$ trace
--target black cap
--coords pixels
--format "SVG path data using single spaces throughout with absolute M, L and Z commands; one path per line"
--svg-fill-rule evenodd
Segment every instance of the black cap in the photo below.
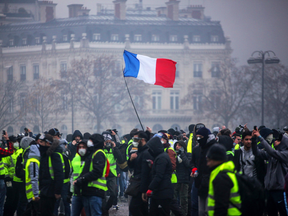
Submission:
M 59 130 L 57 128 L 53 128 L 49 130 L 48 133 L 49 135 L 54 136 L 59 136 L 60 134 Z
M 217 161 L 225 161 L 227 160 L 226 155 L 226 150 L 224 146 L 219 144 L 216 144 L 212 145 L 208 151 L 206 158 L 211 159 Z
M 47 142 L 51 144 L 53 143 L 53 137 L 51 135 L 47 134 L 43 135 L 42 135 L 38 138 L 41 140 Z
M 12 142 L 16 142 L 17 141 L 17 137 L 13 135 L 11 135 L 10 137 L 9 135 L 9 140 Z

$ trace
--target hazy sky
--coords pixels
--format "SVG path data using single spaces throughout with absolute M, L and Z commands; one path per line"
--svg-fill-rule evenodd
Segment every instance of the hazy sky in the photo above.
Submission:
M 193 5 L 200 4 L 205 6 L 205 15 L 210 16 L 213 20 L 221 22 L 225 36 L 229 36 L 232 42 L 231 44 L 233 51 L 232 56 L 238 58 L 240 64 L 245 64 L 253 51 L 258 50 L 273 50 L 282 63 L 288 66 L 288 0 L 180 0 L 180 8 L 186 7 L 189 3 Z M 68 17 L 68 9 L 66 5 L 76 3 L 84 4 L 84 7 L 91 9 L 90 13 L 91 15 L 96 14 L 96 5 L 99 3 L 108 8 L 113 8 L 113 0 L 52 0 L 58 4 L 56 11 L 57 18 Z M 143 7 L 153 7 L 164 6 L 168 0 L 143 0 Z M 137 0 L 128 0 L 127 3 L 128 7 L 132 7 L 134 4 L 140 2 Z

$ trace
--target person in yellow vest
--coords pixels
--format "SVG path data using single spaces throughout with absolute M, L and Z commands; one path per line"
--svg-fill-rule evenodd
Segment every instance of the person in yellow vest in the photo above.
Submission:
M 112 139 L 112 135 L 114 136 L 117 134 L 113 131 L 109 130 L 102 132 L 105 141 L 104 144 L 104 151 L 107 157 L 110 164 L 110 172 L 108 177 L 107 178 L 107 187 L 110 195 L 109 198 L 106 203 L 103 203 L 103 215 L 108 215 L 108 211 L 112 206 L 115 199 L 117 199 L 117 177 L 121 176 L 117 172 L 117 166 L 116 161 L 120 164 L 124 162 L 121 153 L 115 143 Z
M 46 134 L 40 136 L 40 152 L 41 156 L 40 163 L 41 165 L 39 171 L 39 178 L 40 200 L 40 208 L 41 216 L 48 215 L 50 216 L 53 215 L 54 206 L 57 199 L 61 198 L 61 193 L 64 180 L 64 163 L 62 155 L 62 149 L 59 145 L 59 140 L 53 139 L 52 135 Z
M 92 216 L 102 216 L 102 201 L 105 197 L 105 193 L 108 189 L 107 188 L 107 184 L 106 180 L 107 172 L 109 175 L 109 163 L 103 150 L 104 144 L 104 139 L 102 135 L 98 134 L 94 134 L 90 136 L 90 137 L 87 143 L 87 150 L 86 155 L 85 162 L 84 166 L 80 175 L 73 183 L 74 189 L 80 191 L 84 205 L 85 213 Z M 73 210 L 72 213 L 74 215 Z
M 14 153 L 11 155 L 3 158 L 3 161 L 4 165 L 7 169 L 7 175 L 5 178 L 7 193 L 6 199 L 4 207 L 4 216 L 7 215 L 13 215 L 16 209 L 15 205 L 18 201 L 18 195 L 17 191 L 13 182 L 13 177 L 15 174 L 15 170 L 16 162 L 18 155 L 22 153 L 24 151 L 23 150 L 20 146 L 19 142 L 17 141 L 17 137 L 13 136 L 9 136 L 9 139 L 13 145 Z
M 10 141 L 7 132 L 5 131 L 2 136 L 6 141 L 8 145 L 8 149 L 6 150 L 5 148 L 1 147 L 0 148 L 0 216 L 4 215 L 3 214 L 4 203 L 6 194 L 6 188 L 4 178 L 5 180 L 5 172 L 4 168 L 3 157 L 9 156 L 13 154 L 13 145 Z
M 226 151 L 225 147 L 219 144 L 215 144 L 210 147 L 207 153 L 207 165 L 211 171 L 209 181 L 208 197 L 208 201 L 207 208 L 209 216 L 219 215 L 236 216 L 241 215 L 241 212 L 239 210 L 241 207 L 241 198 L 239 192 L 238 182 L 236 176 L 234 172 L 234 163 L 231 161 L 226 162 Z M 225 170 L 227 172 L 221 172 Z
M 73 172 L 72 173 L 72 180 L 75 181 L 80 175 L 81 174 L 85 164 L 85 160 L 87 155 L 87 141 L 85 140 L 81 140 L 83 141 L 80 141 L 77 147 L 77 153 L 71 163 Z M 72 215 L 79 216 L 81 212 L 84 207 L 84 203 L 82 198 L 80 189 L 79 187 L 75 189 L 73 185 L 72 184 L 71 191 L 73 193 L 72 204 Z

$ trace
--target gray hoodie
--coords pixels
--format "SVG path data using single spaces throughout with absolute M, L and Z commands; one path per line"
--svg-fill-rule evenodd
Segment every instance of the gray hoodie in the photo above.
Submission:
M 29 167 L 28 167 L 30 179 L 31 179 L 32 188 L 34 196 L 34 197 L 38 197 L 39 195 L 39 187 L 38 183 L 39 173 L 39 168 L 37 163 L 33 162 L 31 163 L 30 163 Z M 39 145 L 37 144 L 32 144 L 30 147 L 28 156 L 28 160 L 32 158 L 34 158 L 40 161 L 40 156 Z M 28 200 L 29 202 L 32 200 Z
M 288 138 L 284 136 L 283 137 L 281 143 L 277 146 L 275 147 L 275 151 L 266 141 L 266 140 L 261 137 L 259 140 L 264 147 L 266 151 L 262 150 L 260 150 L 256 147 L 255 149 L 255 143 L 253 146 L 253 153 L 268 162 L 267 167 L 267 172 L 265 176 L 264 182 L 266 190 L 284 190 L 285 178 L 285 174 L 287 173 L 288 169 Z

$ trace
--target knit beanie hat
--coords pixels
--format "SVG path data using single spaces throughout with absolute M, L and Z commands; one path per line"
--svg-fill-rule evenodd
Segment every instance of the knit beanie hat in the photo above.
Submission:
M 208 128 L 204 127 L 200 128 L 196 133 L 196 135 L 201 135 L 206 138 L 208 137 L 209 134 L 210 136 L 211 132 Z
M 265 140 L 269 134 L 273 134 L 273 131 L 271 129 L 267 128 L 262 128 L 264 129 L 260 130 L 260 134 Z
M 29 146 L 32 141 L 34 141 L 34 139 L 30 137 L 25 137 L 23 138 L 22 138 L 20 142 L 20 146 L 21 148 L 25 149 Z
M 227 160 L 226 155 L 226 150 L 224 146 L 219 144 L 213 144 L 209 149 L 206 157 L 209 159 L 211 159 L 217 161 L 225 161 Z

